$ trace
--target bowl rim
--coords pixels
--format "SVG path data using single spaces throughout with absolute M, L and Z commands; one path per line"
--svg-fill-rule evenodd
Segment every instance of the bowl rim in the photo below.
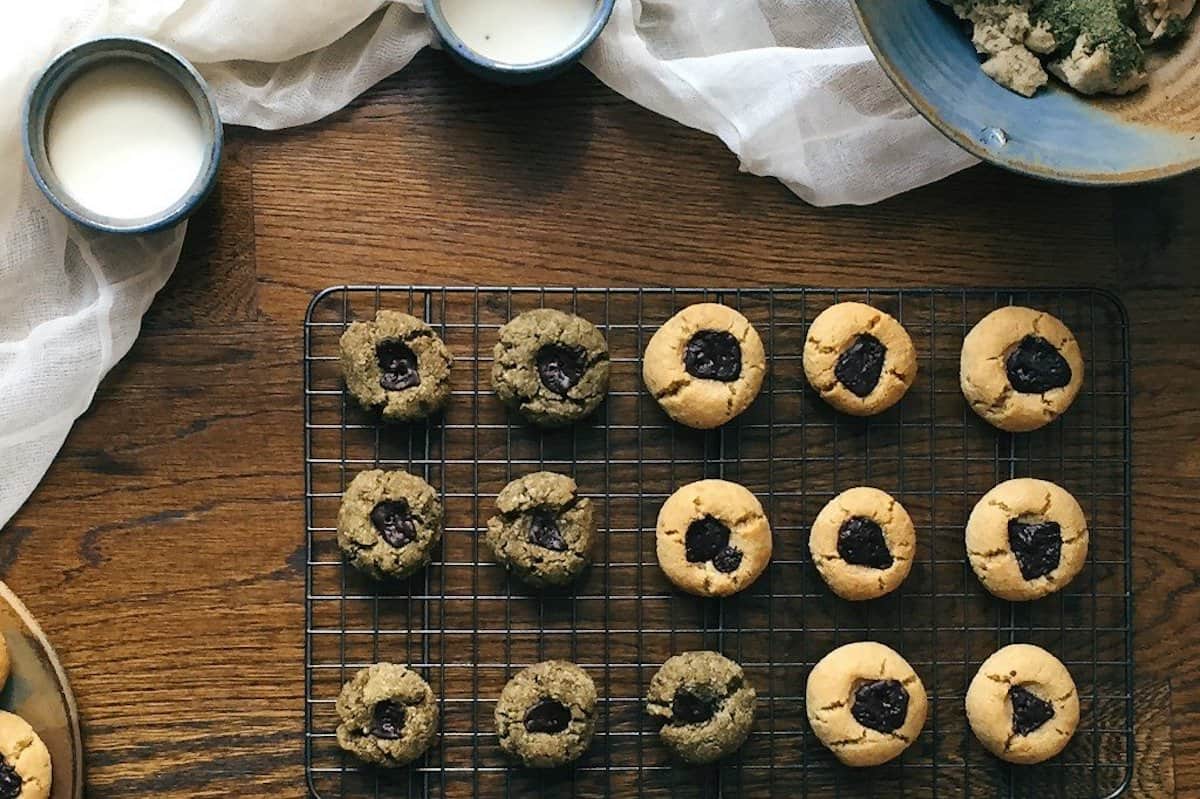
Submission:
M 75 223 L 99 232 L 126 235 L 150 233 L 173 227 L 190 216 L 211 193 L 218 179 L 224 147 L 224 129 L 215 97 L 204 78 L 191 62 L 172 48 L 145 37 L 117 34 L 88 38 L 57 53 L 33 78 L 22 103 L 20 125 L 24 160 L 37 186 L 54 207 Z M 205 162 L 189 190 L 173 204 L 157 215 L 135 219 L 121 219 L 98 214 L 72 198 L 57 182 L 45 150 L 46 129 L 58 98 L 80 71 L 92 68 L 107 60 L 117 61 L 132 59 L 155 68 L 180 86 L 194 102 L 210 137 Z
M 880 67 L 909 103 L 944 136 L 977 158 L 1016 173 L 1071 186 L 1104 187 L 1138 185 L 1159 182 L 1200 170 L 1200 158 L 1151 169 L 1116 172 L 1065 172 L 1011 158 L 1007 158 L 946 122 L 933 107 L 885 57 L 871 30 L 861 6 L 862 0 L 852 0 L 851 5 L 860 30 Z

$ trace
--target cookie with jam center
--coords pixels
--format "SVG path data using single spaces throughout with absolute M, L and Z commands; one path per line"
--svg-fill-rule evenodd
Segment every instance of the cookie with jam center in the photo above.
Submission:
M 592 414 L 604 400 L 608 390 L 610 370 L 610 355 L 605 337 L 595 325 L 580 317 L 552 309 L 537 309 L 520 314 L 501 328 L 498 342 L 495 346 L 492 376 L 493 387 L 500 401 L 519 412 L 527 421 L 542 427 L 558 427 L 571 424 Z
M 917 372 L 916 352 L 911 337 L 901 324 L 886 312 L 862 303 L 844 302 L 825 309 L 813 322 L 808 331 L 803 352 L 803 365 L 808 381 L 825 402 L 840 411 L 857 416 L 868 416 L 881 413 L 899 402 L 914 382 Z
M 988 751 L 1005 761 L 1021 764 L 1035 764 L 1056 756 L 1067 746 L 1079 723 L 1080 705 L 1075 684 L 1068 670 L 1062 662 L 1042 648 L 1027 644 L 1015 644 L 1004 647 L 985 660 L 969 686 L 965 701 L 968 721 L 975 735 Z
M 583 755 L 590 745 L 594 733 L 597 701 L 597 692 L 593 681 L 580 667 L 566 661 L 545 661 L 521 670 L 503 688 L 494 713 L 495 724 L 500 746 L 505 753 L 531 768 L 556 768 L 572 763 Z
M 925 723 L 927 712 L 927 697 L 922 681 L 909 664 L 899 653 L 878 642 L 859 642 L 842 646 L 829 653 L 815 665 L 808 678 L 806 688 L 806 710 L 809 721 L 819 740 L 842 762 L 850 766 L 875 766 L 894 759 L 915 742 Z
M 593 506 L 589 498 L 579 497 L 577 483 L 567 476 L 550 472 L 537 472 L 514 480 L 501 491 L 497 499 L 498 514 L 489 519 L 485 539 L 496 560 L 524 582 L 535 587 L 562 586 L 577 580 L 590 562 L 596 536 L 596 526 Z
M 746 410 L 760 393 L 766 370 L 766 357 L 761 338 L 747 318 L 733 308 L 713 303 L 701 303 L 684 308 L 667 321 L 650 339 L 643 357 L 643 379 L 647 388 L 667 414 L 677 422 L 698 429 L 712 429 L 725 424 Z
M 47 747 L 28 722 L 13 713 L 0 711 L 0 797 L 10 797 L 14 799 L 47 799 L 50 794 L 52 779 L 51 759 Z
M 338 516 L 337 543 L 352 565 L 377 579 L 399 579 L 407 577 L 428 564 L 441 539 L 443 522 L 443 507 L 436 491 L 422 479 L 403 471 L 369 470 L 356 475 L 344 492 Z
M 441 410 L 451 395 L 450 373 L 453 360 L 443 341 L 428 324 L 408 314 L 380 309 L 373 321 L 352 323 L 340 339 L 340 359 L 347 390 L 367 410 L 378 409 L 385 421 L 408 422 L 426 418 Z
M 648 714 L 663 722 L 659 737 L 674 756 L 688 763 L 701 764 L 714 762 L 737 751 L 749 736 L 755 719 L 757 694 L 740 665 L 717 652 L 709 651 L 692 651 L 669 658 L 651 680 L 646 699 Z
M 658 561 L 665 574 L 679 588 L 694 595 L 711 597 L 732 595 L 750 586 L 767 567 L 772 553 L 772 536 L 770 526 L 761 504 L 753 494 L 741 485 L 721 480 L 703 480 L 680 487 L 663 505 L 657 519 L 656 548 Z
M 336 734 L 339 747 L 365 762 L 385 767 L 402 767 L 420 758 L 432 745 L 438 733 L 439 713 L 436 697 L 428 683 L 412 670 L 397 664 L 381 662 L 360 670 L 342 688 L 335 705 L 340 721 Z
M 818 515 L 812 526 L 809 545 L 814 564 L 825 581 L 838 596 L 848 600 L 865 600 L 880 597 L 896 589 L 909 574 L 915 554 L 916 534 L 911 517 L 900 503 L 883 491 L 869 487 L 855 487 L 844 492 L 829 502 Z
M 1081 350 L 1072 332 L 1060 320 L 1045 312 L 1025 307 L 1012 306 L 998 309 L 984 317 L 966 336 L 961 352 L 960 381 L 963 394 L 973 411 L 995 427 L 1010 432 L 1028 432 L 1049 424 L 1066 411 L 1078 396 L 1083 382 L 1085 369 Z
M 980 499 L 969 517 L 965 537 L 969 560 L 975 572 L 987 590 L 998 597 L 1012 601 L 1033 600 L 1062 589 L 1081 571 L 1087 559 L 1089 533 L 1082 508 L 1072 495 L 1054 483 L 1030 478 L 1020 478 L 1000 483 Z

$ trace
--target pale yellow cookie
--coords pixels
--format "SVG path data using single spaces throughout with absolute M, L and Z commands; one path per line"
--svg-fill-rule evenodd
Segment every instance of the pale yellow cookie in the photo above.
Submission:
M 1075 684 L 1065 665 L 1043 648 L 1027 644 L 1013 644 L 1000 649 L 984 662 L 969 686 L 966 698 L 966 712 L 972 730 L 983 745 L 997 757 L 1012 763 L 1029 764 L 1039 763 L 1057 755 L 1067 746 L 1079 723 L 1080 706 Z
M 851 766 L 869 766 L 880 765 L 898 756 L 916 740 L 924 725 L 927 713 L 927 697 L 922 681 L 905 659 L 891 648 L 877 642 L 860 642 L 845 645 L 831 652 L 815 665 L 808 678 L 806 689 L 806 709 L 808 718 L 818 739 L 842 762 Z
M 20 799 L 47 799 L 50 794 L 52 775 L 50 754 L 46 746 L 34 730 L 23 718 L 11 713 L 0 711 L 0 785 L 8 787 L 10 792 L 5 795 Z M 12 794 L 11 789 L 19 784 L 19 792 Z
M 813 561 L 822 577 L 837 595 L 848 600 L 864 600 L 880 597 L 896 589 L 909 574 L 915 552 L 916 534 L 912 519 L 902 505 L 885 492 L 869 487 L 857 487 L 845 491 L 826 505 L 813 523 L 809 543 Z
M 1085 371 L 1081 350 L 1071 331 L 1059 320 L 1047 313 L 1029 308 L 1014 306 L 999 309 L 985 316 L 966 336 L 961 353 L 960 380 L 962 391 L 972 410 L 997 428 L 1011 432 L 1027 432 L 1046 426 L 1067 410 L 1079 394 Z
M 1086 562 L 1089 538 L 1085 516 L 1077 501 L 1064 489 L 1047 481 L 1029 478 L 1021 478 L 1000 483 L 977 503 L 968 520 L 965 538 L 969 560 L 977 576 L 992 594 L 1011 601 L 1033 600 L 1062 589 L 1080 572 Z
M 683 591 L 702 596 L 727 596 L 743 590 L 756 580 L 767 567 L 772 553 L 772 534 L 766 515 L 758 499 L 743 486 L 722 480 L 703 480 L 681 487 L 664 504 L 658 516 L 656 541 L 658 562 L 668 578 Z
M 826 402 L 842 412 L 857 416 L 868 416 L 880 413 L 898 403 L 914 382 L 917 372 L 916 352 L 910 336 L 897 320 L 883 311 L 863 303 L 843 302 L 828 308 L 817 317 L 809 328 L 803 352 L 803 364 L 808 381 Z
M 653 335 L 644 353 L 643 378 L 648 390 L 672 419 L 693 428 L 711 429 L 725 424 L 746 410 L 760 392 L 766 369 L 765 353 L 760 336 L 750 322 L 738 311 L 720 304 L 704 303 L 690 306 L 677 313 Z

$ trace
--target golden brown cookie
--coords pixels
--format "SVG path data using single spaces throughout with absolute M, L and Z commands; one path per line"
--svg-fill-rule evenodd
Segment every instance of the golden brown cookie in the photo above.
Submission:
M 1059 320 L 1047 313 L 1029 308 L 1013 306 L 999 309 L 985 316 L 966 336 L 961 353 L 960 382 L 965 398 L 976 413 L 997 428 L 1011 432 L 1027 432 L 1046 426 L 1067 410 L 1076 398 L 1082 386 L 1085 369 L 1081 350 L 1071 331 Z
M 915 553 L 916 535 L 912 519 L 902 505 L 885 492 L 869 487 L 857 487 L 845 491 L 826 505 L 813 523 L 809 544 L 813 561 L 822 577 L 837 595 L 848 600 L 864 600 L 880 597 L 896 589 L 909 574 Z
M 965 537 L 969 560 L 976 574 L 987 589 L 996 596 L 1012 601 L 1033 600 L 1062 589 L 1078 574 L 1086 562 L 1089 540 L 1086 518 L 1079 504 L 1067 491 L 1049 481 L 1021 477 L 1001 483 L 990 491 L 977 503 L 968 520 Z
M 983 745 L 997 757 L 1012 763 L 1029 764 L 1039 763 L 1061 753 L 1078 727 L 1080 706 L 1075 684 L 1065 665 L 1043 648 L 1027 644 L 1013 644 L 1000 649 L 984 662 L 969 686 L 966 698 L 966 712 L 972 730 Z
M 924 725 L 927 712 L 927 696 L 921 680 L 905 659 L 887 646 L 874 642 L 860 642 L 846 645 L 832 651 L 814 666 L 806 685 L 806 711 L 817 738 L 844 763 L 851 766 L 870 766 L 882 764 L 898 756 L 916 740 Z
M 47 799 L 50 793 L 52 774 L 50 754 L 46 746 L 30 725 L 16 714 L 0 711 L 0 795 L 10 796 L 14 799 Z
M 373 321 L 352 323 L 340 339 L 340 360 L 347 388 L 365 409 L 379 409 L 383 418 L 388 421 L 407 422 L 425 418 L 442 409 L 451 395 L 450 376 L 452 358 L 444 343 L 427 323 L 408 314 L 380 309 Z
M 844 302 L 828 308 L 817 317 L 809 328 L 803 352 L 804 369 L 809 382 L 826 402 L 842 412 L 857 416 L 868 416 L 881 413 L 899 402 L 915 380 L 917 372 L 916 352 L 910 336 L 897 320 L 883 311 L 862 303 Z
M 743 590 L 756 580 L 766 568 L 772 553 L 772 539 L 770 527 L 762 506 L 753 494 L 738 484 L 720 480 L 703 480 L 681 487 L 669 498 L 660 511 L 657 526 L 657 556 L 661 567 L 669 579 L 682 590 L 701 596 L 727 596 Z
M 711 429 L 725 424 L 746 410 L 760 392 L 766 369 L 765 353 L 760 336 L 749 321 L 738 311 L 720 304 L 702 303 L 685 308 L 674 316 L 653 335 L 644 353 L 643 376 L 646 387 L 672 419 L 695 429 Z

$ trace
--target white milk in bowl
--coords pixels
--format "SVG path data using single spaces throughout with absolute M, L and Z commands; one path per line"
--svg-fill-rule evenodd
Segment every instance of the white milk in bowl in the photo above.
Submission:
M 519 65 L 545 61 L 561 54 L 582 37 L 591 25 L 597 10 L 596 0 L 441 0 L 440 6 L 447 24 L 469 48 L 484 57 L 501 63 Z
M 201 173 L 210 141 L 195 104 L 184 88 L 152 66 L 130 59 L 99 65 L 82 72 L 68 84 L 53 106 L 47 125 L 46 142 L 47 158 L 64 191 L 77 203 L 98 215 L 123 220 L 142 219 L 159 215 L 185 197 Z

